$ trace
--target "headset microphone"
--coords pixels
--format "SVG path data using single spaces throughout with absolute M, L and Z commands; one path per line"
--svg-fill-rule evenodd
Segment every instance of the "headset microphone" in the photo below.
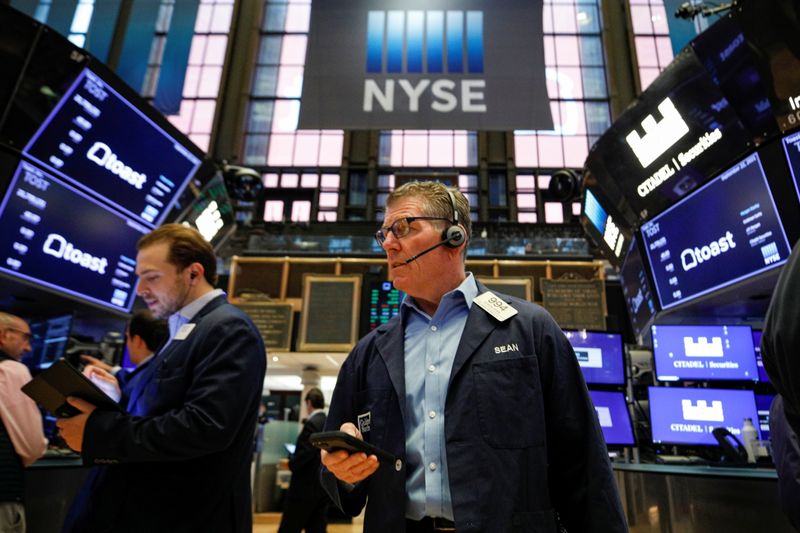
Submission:
M 405 264 L 408 264 L 414 261 L 420 257 L 432 251 L 440 246 L 447 244 L 450 241 L 446 239 L 439 242 L 432 246 L 413 256 L 405 261 Z

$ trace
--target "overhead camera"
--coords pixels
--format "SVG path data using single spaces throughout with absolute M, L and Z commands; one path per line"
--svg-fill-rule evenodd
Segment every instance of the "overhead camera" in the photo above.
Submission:
M 231 165 L 223 161 L 220 167 L 222 173 L 225 181 L 226 187 L 232 199 L 247 202 L 254 202 L 263 188 L 263 180 L 261 174 L 252 168 L 235 165 Z

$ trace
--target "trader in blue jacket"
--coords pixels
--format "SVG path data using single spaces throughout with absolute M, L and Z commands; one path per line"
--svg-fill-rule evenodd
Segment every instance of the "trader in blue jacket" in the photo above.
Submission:
M 601 430 L 573 350 L 553 318 L 541 307 L 519 299 L 490 292 L 464 269 L 466 247 L 471 231 L 468 201 L 456 190 L 435 182 L 411 182 L 396 189 L 387 200 L 384 225 L 375 236 L 387 254 L 389 273 L 395 287 L 407 293 L 398 315 L 363 338 L 342 365 L 331 403 L 325 429 L 340 429 L 392 453 L 397 458 L 394 463 L 379 463 L 376 456 L 342 451 L 322 452 L 322 482 L 335 503 L 345 512 L 356 516 L 366 504 L 365 532 L 538 532 L 627 531 L 626 525 Z
M 246 315 L 226 301 L 223 291 L 214 288 L 216 260 L 212 248 L 196 230 L 172 223 L 159 228 L 139 239 L 137 261 L 138 293 L 156 317 L 168 318 L 170 339 L 141 372 L 122 401 L 127 410 L 126 414 L 99 409 L 80 399 L 69 400 L 82 414 L 57 421 L 61 434 L 71 448 L 81 453 L 85 465 L 111 465 L 87 487 L 88 497 L 78 499 L 63 530 L 78 532 L 252 532 L 250 469 L 254 431 L 266 368 L 266 352 L 258 331 Z

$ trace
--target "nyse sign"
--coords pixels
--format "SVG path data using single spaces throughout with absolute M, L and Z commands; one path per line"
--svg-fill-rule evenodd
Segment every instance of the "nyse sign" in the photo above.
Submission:
M 478 129 L 482 130 L 549 129 L 553 127 L 545 83 L 541 0 L 464 0 L 458 1 L 329 0 L 313 4 L 299 123 L 299 128 L 394 129 Z M 344 35 L 334 29 L 346 24 L 353 30 Z

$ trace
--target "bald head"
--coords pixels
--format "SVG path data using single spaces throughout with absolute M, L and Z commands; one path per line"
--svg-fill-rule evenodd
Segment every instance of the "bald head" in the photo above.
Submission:
M 31 350 L 30 341 L 31 330 L 27 323 L 21 318 L 11 314 L 0 312 L 0 351 L 13 358 L 19 360 L 23 354 Z

